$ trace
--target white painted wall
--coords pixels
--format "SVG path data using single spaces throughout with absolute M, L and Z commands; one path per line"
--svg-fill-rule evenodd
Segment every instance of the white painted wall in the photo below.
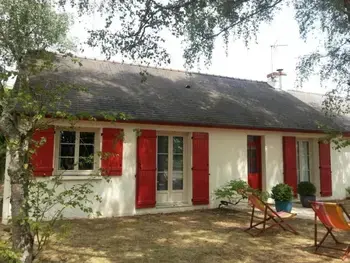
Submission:
M 266 134 L 263 141 L 262 148 L 264 158 L 263 167 L 263 179 L 263 189 L 270 192 L 273 186 L 279 183 L 284 183 L 283 166 L 283 151 L 282 138 L 282 134 Z
M 244 132 L 240 132 L 229 130 L 218 130 L 216 131 L 211 131 L 209 138 L 210 182 L 211 203 L 210 207 L 217 207 L 218 202 L 212 194 L 214 190 L 222 186 L 232 179 L 242 179 L 247 181 L 247 134 Z
M 332 148 L 331 162 L 332 170 L 332 183 L 333 195 L 330 199 L 343 199 L 346 197 L 346 193 L 345 188 L 350 186 L 350 146 L 344 148 L 339 151 Z
M 82 121 L 77 124 L 76 128 L 85 128 L 116 127 L 124 129 L 125 137 L 123 151 L 123 169 L 122 176 L 114 176 L 109 183 L 102 179 L 94 180 L 94 194 L 99 194 L 102 198 L 102 203 L 94 203 L 94 210 L 101 212 L 104 217 L 179 211 L 191 209 L 212 208 L 216 207 L 218 203 L 214 198 L 212 194 L 214 190 L 232 179 L 242 179 L 247 180 L 247 135 L 262 135 L 262 177 L 263 189 L 270 191 L 274 185 L 283 181 L 283 157 L 282 136 L 292 136 L 310 138 L 316 141 L 318 134 L 297 134 L 263 131 L 252 131 L 208 128 L 131 124 L 118 124 Z M 158 131 L 181 132 L 189 134 L 193 132 L 209 132 L 210 200 L 210 206 L 185 206 L 178 208 L 166 208 L 135 209 L 136 159 L 136 136 L 135 129 L 154 129 Z M 350 185 L 350 180 L 348 174 L 350 170 L 350 147 L 339 152 L 332 150 L 333 191 L 334 195 L 332 199 L 345 197 L 345 187 Z M 10 210 L 10 185 L 6 176 L 4 193 L 3 216 L 3 223 L 6 223 Z M 319 186 L 317 170 L 317 144 L 313 144 L 313 181 Z M 67 177 L 63 187 L 68 188 L 76 183 L 82 182 L 82 177 Z M 72 218 L 87 217 L 84 213 L 74 210 L 67 210 L 64 216 Z M 188 152 L 189 163 L 191 167 L 192 153 L 191 148 Z M 68 125 L 63 121 L 57 121 L 57 125 Z M 192 197 L 191 188 L 189 183 L 189 201 Z M 191 181 L 190 167 L 188 167 L 189 173 L 189 181 Z M 39 180 L 48 180 L 43 177 Z

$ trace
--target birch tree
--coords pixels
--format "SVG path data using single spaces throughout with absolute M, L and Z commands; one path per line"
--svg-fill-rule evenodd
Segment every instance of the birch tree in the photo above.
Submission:
M 34 238 L 31 229 L 29 220 L 30 216 L 29 189 L 31 177 L 29 170 L 30 149 L 31 139 L 37 124 L 48 110 L 38 98 L 40 97 L 29 84 L 30 77 L 45 69 L 50 69 L 53 58 L 42 51 L 51 49 L 65 51 L 68 46 L 67 36 L 70 18 L 65 13 L 57 14 L 51 4 L 45 1 L 23 0 L 0 0 L 0 61 L 2 68 L 0 75 L 0 129 L 6 140 L 9 158 L 9 163 L 7 170 L 11 184 L 12 241 L 13 250 L 20 251 L 21 262 L 32 263 Z M 6 82 L 13 77 L 17 77 L 16 84 L 12 89 L 5 89 Z M 32 54 L 42 61 L 38 64 L 36 59 L 32 59 Z

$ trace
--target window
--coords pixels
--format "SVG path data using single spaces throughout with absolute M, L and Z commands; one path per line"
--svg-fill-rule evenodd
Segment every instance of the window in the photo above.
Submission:
M 179 136 L 158 136 L 157 143 L 157 189 L 158 191 L 179 190 L 183 190 L 183 184 L 184 162 L 184 144 L 183 137 Z
M 310 181 L 310 145 L 309 141 L 305 140 L 298 140 L 297 143 L 297 166 L 298 182 L 305 181 Z
M 94 163 L 95 155 L 94 157 L 95 147 L 95 132 L 75 131 L 59 131 L 59 141 L 58 164 L 58 170 L 73 171 L 89 171 L 94 170 Z

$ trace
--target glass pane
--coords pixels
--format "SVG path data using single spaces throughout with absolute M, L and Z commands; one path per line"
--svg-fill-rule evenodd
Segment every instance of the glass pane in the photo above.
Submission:
M 176 171 L 183 171 L 183 155 L 174 155 L 173 158 L 173 170 Z
M 75 147 L 75 145 L 73 144 L 67 144 L 69 145 L 64 144 L 62 145 L 60 145 L 60 149 L 59 156 L 62 157 L 74 157 Z
M 80 145 L 79 148 L 79 170 L 93 170 L 94 158 L 94 146 L 92 145 Z
M 81 132 L 80 135 L 80 144 L 94 144 L 94 141 L 95 133 L 91 132 Z
M 247 141 L 252 143 L 255 142 L 259 142 L 260 136 L 254 136 L 248 135 L 247 140 Z
M 254 142 L 254 136 L 248 135 L 248 139 L 247 137 L 248 142 Z
M 75 139 L 76 133 L 73 131 L 61 131 L 60 134 L 60 142 L 63 143 L 75 143 Z
M 79 148 L 79 157 L 86 157 L 90 156 L 94 154 L 94 145 L 80 145 Z
M 258 173 L 257 166 L 256 149 L 254 148 L 249 147 L 248 150 L 248 173 Z
M 183 190 L 183 172 L 173 172 L 172 179 L 173 190 Z
M 93 170 L 94 166 L 94 161 L 93 154 L 92 156 L 86 157 L 80 157 L 79 160 L 79 170 Z
M 305 141 L 298 141 L 297 145 L 297 149 L 298 159 L 297 157 L 298 172 L 299 182 L 304 181 L 309 181 L 310 179 L 310 174 L 309 155 L 309 142 Z
M 168 137 L 166 136 L 158 136 L 158 153 L 168 153 Z
M 60 158 L 59 164 L 60 170 L 73 170 L 74 168 L 74 158 L 66 157 L 68 158 Z
M 158 162 L 157 167 L 158 171 L 167 171 L 168 169 L 168 155 L 166 154 L 158 154 Z
M 173 137 L 173 152 L 179 154 L 183 154 L 183 137 Z
M 168 190 L 168 176 L 167 172 L 158 172 L 157 177 L 157 190 L 159 191 L 164 190 Z

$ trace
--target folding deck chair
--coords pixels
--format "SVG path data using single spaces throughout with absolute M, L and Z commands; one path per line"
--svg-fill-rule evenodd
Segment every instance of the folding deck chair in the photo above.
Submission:
M 323 247 L 324 248 L 333 249 L 341 251 L 344 251 L 344 255 L 340 259 L 345 260 L 350 254 L 350 248 L 349 244 L 345 249 L 340 248 L 324 246 L 322 245 L 326 239 L 330 235 L 336 243 L 336 245 L 341 244 L 345 244 L 338 241 L 338 240 L 332 232 L 333 230 L 337 230 L 350 231 L 350 225 L 347 219 L 350 220 L 350 216 L 345 209 L 341 204 L 334 203 L 318 202 L 310 202 L 313 209 L 315 213 L 315 238 L 314 242 L 315 246 L 315 253 L 317 253 L 319 248 Z M 317 229 L 317 217 L 319 219 L 325 228 L 326 228 L 327 232 L 318 244 L 317 237 L 318 232 Z M 344 213 L 346 216 L 345 218 Z
M 249 228 L 243 230 L 253 236 L 258 236 L 267 230 L 273 227 L 278 226 L 282 228 L 283 230 L 291 232 L 298 235 L 298 232 L 294 230 L 294 228 L 284 221 L 295 217 L 297 215 L 294 213 L 282 212 L 277 212 L 271 208 L 268 204 L 261 200 L 259 197 L 252 193 L 248 193 L 248 203 L 252 206 L 252 210 L 250 224 Z M 263 220 L 256 223 L 254 223 L 254 218 L 255 208 L 263 212 Z M 250 231 L 254 229 L 260 230 L 254 235 Z M 275 223 L 268 225 L 266 223 L 271 220 Z M 259 225 L 262 225 L 262 228 L 258 228 Z

